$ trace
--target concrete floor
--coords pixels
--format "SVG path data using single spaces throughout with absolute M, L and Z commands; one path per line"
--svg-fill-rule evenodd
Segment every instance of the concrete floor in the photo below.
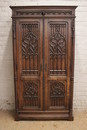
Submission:
M 0 111 L 0 130 L 87 130 L 87 111 L 76 111 L 75 109 L 74 114 L 74 121 L 17 121 L 19 122 L 15 121 L 14 120 L 14 112 L 10 111 Z

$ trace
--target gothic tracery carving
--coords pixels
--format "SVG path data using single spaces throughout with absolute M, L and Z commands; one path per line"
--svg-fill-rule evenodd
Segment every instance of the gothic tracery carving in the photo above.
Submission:
M 22 55 L 26 57 L 28 57 L 30 55 L 31 56 L 32 55 L 36 55 L 38 52 L 38 39 L 36 35 L 32 32 L 28 32 L 27 36 L 26 34 L 25 36 L 22 40 Z
M 50 56 L 54 55 L 58 56 L 56 55 L 62 55 L 63 54 L 64 55 L 66 51 L 66 40 L 64 36 L 64 35 L 61 34 L 59 30 L 59 29 L 56 28 L 56 29 L 55 33 L 51 36 L 50 37 Z

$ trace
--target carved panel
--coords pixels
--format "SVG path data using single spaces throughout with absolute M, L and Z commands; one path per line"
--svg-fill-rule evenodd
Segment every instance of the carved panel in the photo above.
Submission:
M 19 10 L 15 12 L 17 13 L 15 15 L 19 16 L 23 16 L 34 15 L 72 15 L 72 11 L 68 10 L 69 11 L 63 10 L 48 10 L 50 11 L 46 10 L 39 10 L 41 11 L 37 10 L 33 11 L 27 10 L 29 11 L 24 11 L 20 10 L 19 12 Z
M 14 58 L 14 71 L 15 69 L 14 73 L 14 77 L 15 83 L 18 79 L 17 74 L 17 56 L 16 52 L 17 54 L 16 50 L 17 51 L 16 38 L 16 20 L 13 20 L 12 24 L 13 36 L 13 40 L 14 52 L 15 57 Z
M 56 23 L 54 22 L 52 23 L 51 21 L 49 28 L 50 28 L 49 41 L 49 51 L 50 55 L 49 53 L 50 58 L 49 56 L 50 60 L 50 74 L 66 74 L 66 24 L 61 24 L 57 22 Z
M 29 23 L 27 24 L 22 24 L 22 65 L 23 69 L 22 73 L 25 74 L 38 74 L 38 57 L 39 59 L 38 55 L 38 51 L 39 37 L 39 23 Z
M 13 20 L 13 24 L 12 22 L 13 26 L 13 38 L 15 41 L 16 37 L 16 20 Z
M 54 35 L 50 37 L 50 56 L 56 56 L 61 55 L 65 55 L 66 47 L 65 46 L 66 42 L 64 36 L 58 31 L 60 30 L 57 30 Z
M 24 81 L 23 83 L 24 91 L 23 96 L 24 100 L 24 104 L 27 106 L 38 106 L 38 95 L 39 91 L 38 93 L 39 86 L 38 81 Z
M 22 43 L 22 53 L 23 57 L 28 58 L 28 57 L 33 55 L 37 55 L 38 51 L 38 41 L 36 36 L 31 32 L 30 32 L 23 38 Z
M 54 81 L 50 81 L 50 105 L 53 106 L 61 106 L 65 104 L 65 82 Z
M 27 81 L 29 82 L 25 82 L 23 83 L 24 87 L 24 98 L 29 97 L 38 97 L 38 83 L 37 82 Z
M 65 86 L 62 82 L 58 82 L 54 81 L 55 82 L 51 81 L 50 84 L 50 97 L 64 97 L 65 93 Z

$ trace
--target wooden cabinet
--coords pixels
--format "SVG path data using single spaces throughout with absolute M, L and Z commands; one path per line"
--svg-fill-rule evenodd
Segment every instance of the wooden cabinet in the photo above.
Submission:
M 12 12 L 12 17 L 13 39 L 13 46 L 14 68 L 14 72 L 15 94 L 16 117 L 16 120 L 30 119 L 49 120 L 62 119 L 73 120 L 72 108 L 73 100 L 73 91 L 74 69 L 74 46 L 75 32 L 74 34 L 75 26 L 75 10 L 76 6 L 11 6 Z

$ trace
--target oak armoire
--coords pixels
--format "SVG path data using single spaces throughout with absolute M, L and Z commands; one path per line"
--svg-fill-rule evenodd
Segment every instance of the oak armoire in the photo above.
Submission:
M 15 95 L 15 106 L 16 114 L 15 119 L 18 120 L 56 120 L 60 119 L 73 120 L 73 94 L 74 72 L 74 53 L 75 47 L 74 49 L 75 43 L 75 12 L 76 6 L 9 6 L 12 10 L 12 21 L 13 43 L 13 50 L 14 72 Z

